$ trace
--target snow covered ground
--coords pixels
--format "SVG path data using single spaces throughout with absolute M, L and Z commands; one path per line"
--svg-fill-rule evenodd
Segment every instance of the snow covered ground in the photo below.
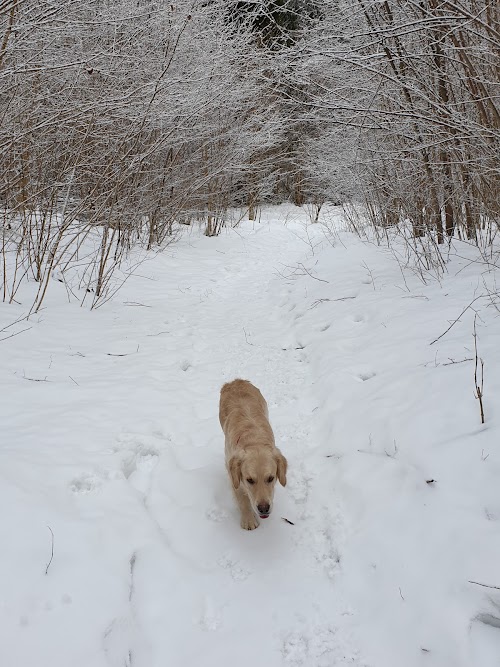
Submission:
M 216 667 L 228 665 L 275 667 L 498 667 L 500 663 L 500 591 L 468 582 L 500 586 L 500 317 L 487 298 L 476 301 L 479 352 L 485 363 L 485 426 L 480 425 L 478 401 L 473 396 L 473 361 L 473 310 L 468 310 L 443 338 L 430 345 L 495 276 L 483 265 L 469 263 L 474 252 L 462 246 L 451 256 L 445 280 L 422 283 L 408 271 L 404 278 L 392 254 L 342 231 L 329 244 L 320 225 L 308 227 L 301 209 L 281 207 L 268 210 L 260 223 L 246 223 L 211 240 L 192 230 L 179 243 L 142 265 L 109 304 L 93 313 L 68 300 L 63 284 L 50 287 L 43 312 L 31 319 L 30 330 L 0 342 L 0 495 L 3 545 L 0 551 L 0 664 L 5 667 Z M 289 484 L 277 489 L 274 515 L 253 532 L 242 532 L 224 467 L 222 435 L 217 416 L 219 386 L 237 376 L 251 379 L 267 398 L 277 443 L 289 460 Z M 0 306 L 0 329 L 23 314 L 27 305 Z

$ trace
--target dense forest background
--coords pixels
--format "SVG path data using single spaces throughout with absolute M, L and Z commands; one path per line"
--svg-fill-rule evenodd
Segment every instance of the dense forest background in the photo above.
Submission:
M 261 205 L 286 201 L 310 207 L 313 222 L 326 202 L 344 206 L 354 228 L 361 217 L 370 221 L 379 239 L 392 229 L 404 234 L 416 262 L 441 265 L 441 248 L 452 236 L 468 240 L 486 252 L 492 245 L 500 221 L 500 6 L 491 0 L 253 0 L 182 0 L 173 3 L 149 0 L 0 0 L 0 189 L 3 300 L 11 302 L 25 277 L 40 283 L 35 309 L 40 307 L 49 279 L 57 268 L 63 278 L 89 245 L 87 270 L 79 272 L 80 284 L 90 286 L 99 299 L 105 290 L 110 269 L 133 247 L 160 248 L 171 241 L 179 224 L 203 223 L 206 235 L 217 235 L 225 224 L 235 224 L 235 209 L 254 220 Z

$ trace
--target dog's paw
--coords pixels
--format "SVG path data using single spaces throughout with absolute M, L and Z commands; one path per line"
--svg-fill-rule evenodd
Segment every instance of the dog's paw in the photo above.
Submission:
M 241 527 L 246 530 L 253 530 L 258 527 L 260 523 L 254 513 L 242 515 L 241 522 Z

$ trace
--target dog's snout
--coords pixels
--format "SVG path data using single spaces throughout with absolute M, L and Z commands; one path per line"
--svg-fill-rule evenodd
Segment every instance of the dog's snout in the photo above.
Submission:
M 270 506 L 269 503 L 259 503 L 257 506 L 257 508 L 259 512 L 261 515 L 265 515 L 269 514 L 270 510 Z

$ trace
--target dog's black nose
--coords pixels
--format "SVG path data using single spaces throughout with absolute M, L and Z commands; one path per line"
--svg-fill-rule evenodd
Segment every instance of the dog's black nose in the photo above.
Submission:
M 270 507 L 269 503 L 261 503 L 257 505 L 257 508 L 259 512 L 261 515 L 265 515 L 269 514 L 270 508 Z

